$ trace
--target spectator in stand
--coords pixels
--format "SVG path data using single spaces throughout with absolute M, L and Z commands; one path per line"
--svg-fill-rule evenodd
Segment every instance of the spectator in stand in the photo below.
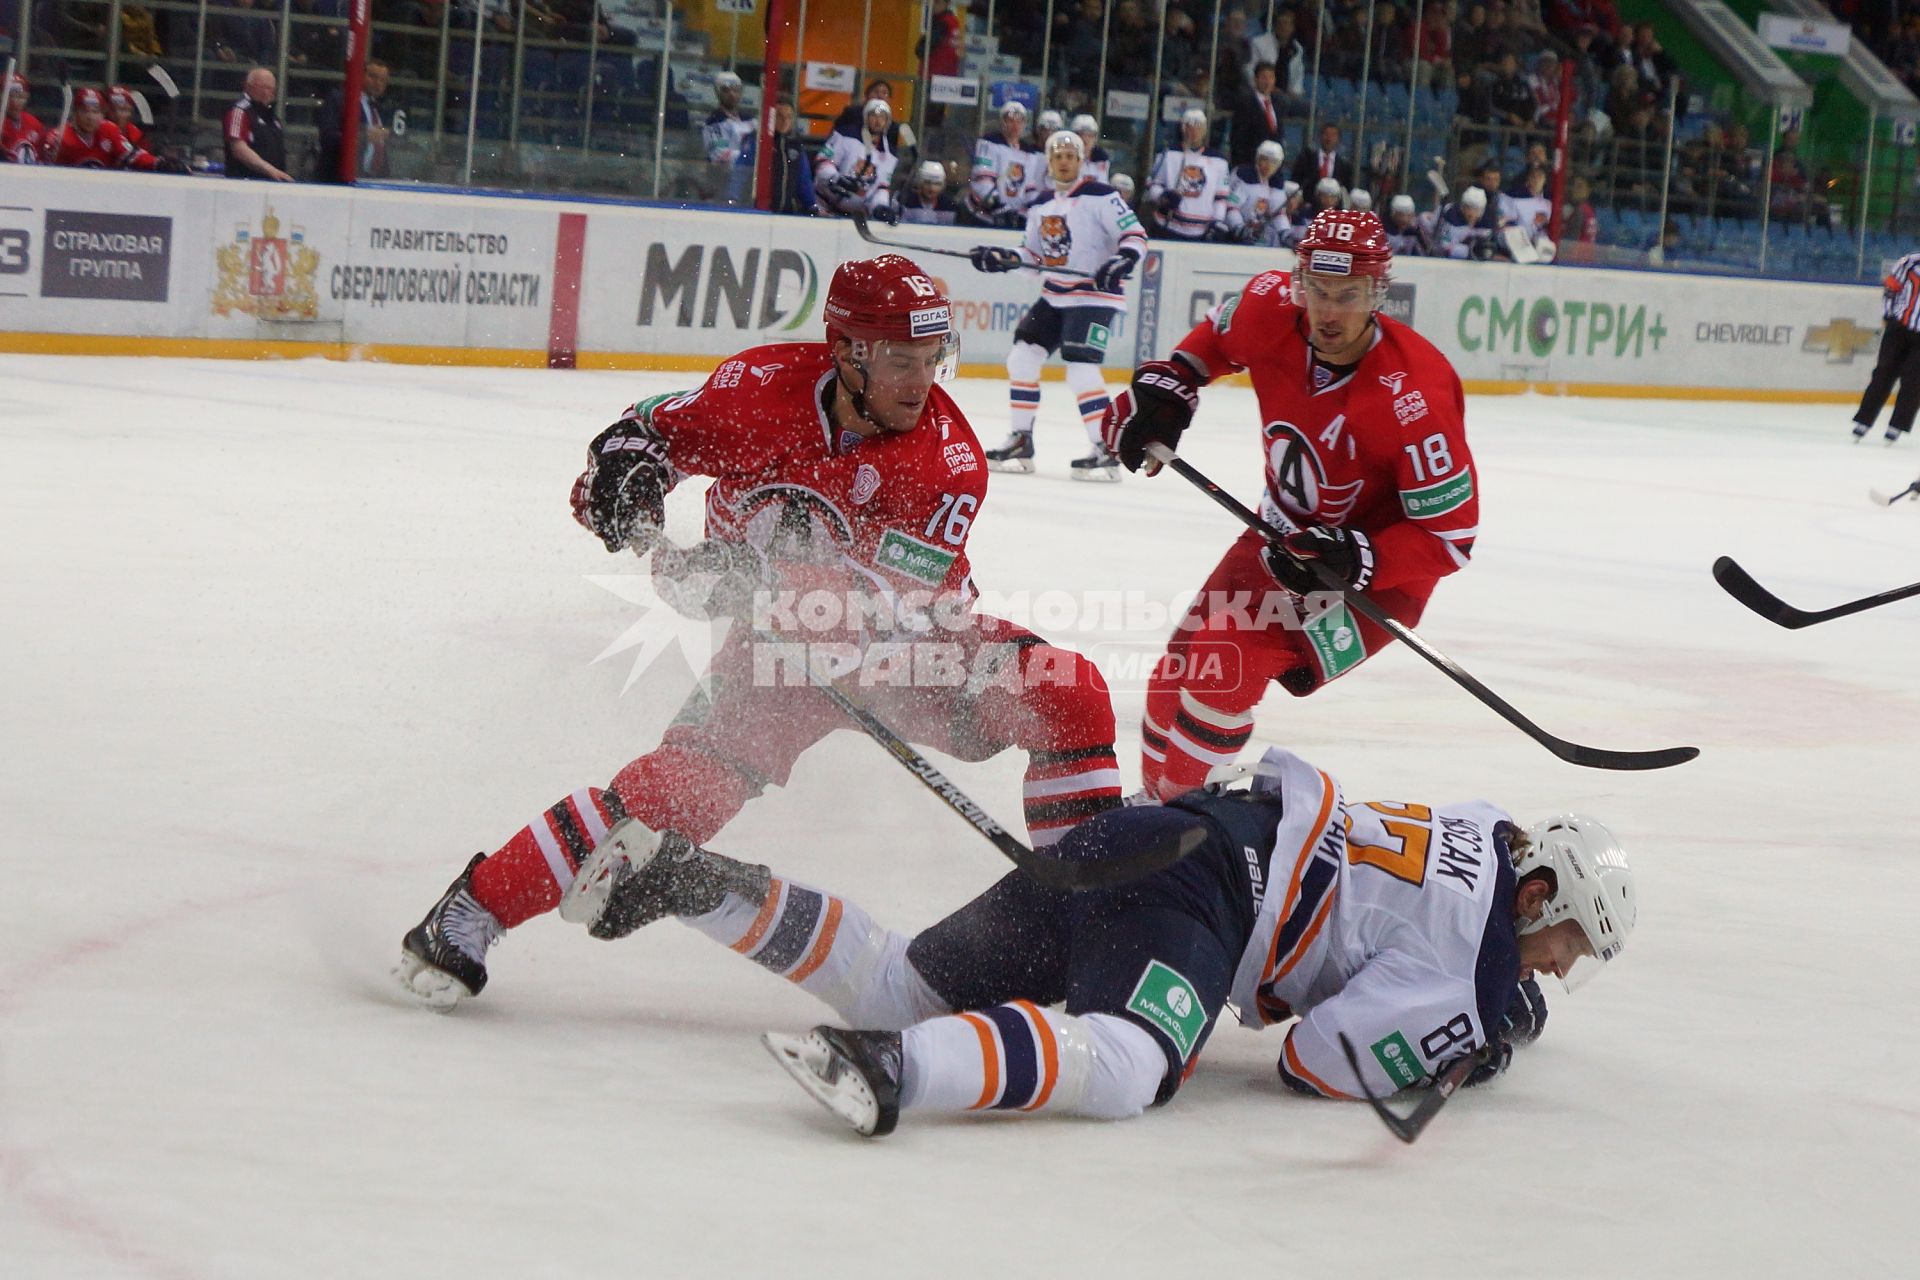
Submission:
M 39 161 L 42 149 L 49 141 L 48 129 L 26 108 L 29 86 L 25 77 L 16 73 L 4 86 L 4 109 L 0 111 L 0 163 L 35 163 Z
M 775 144 L 772 155 L 770 177 L 770 212 L 787 215 L 813 216 L 816 208 L 816 195 L 812 178 L 813 159 L 806 141 L 795 133 L 796 113 L 791 99 L 781 96 L 774 104 L 772 125 Z M 737 167 L 743 172 L 738 184 L 737 202 L 743 203 L 753 188 L 757 166 L 758 131 L 746 134 Z
M 1305 191 L 1311 191 L 1322 178 L 1333 178 L 1343 190 L 1353 185 L 1355 177 L 1354 163 L 1341 148 L 1341 130 L 1337 124 L 1327 123 L 1321 126 L 1319 147 L 1305 149 L 1295 163 L 1291 177 Z
M 1516 213 L 1511 198 L 1503 193 L 1501 173 L 1497 165 L 1490 160 L 1481 166 L 1476 175 L 1476 184 L 1487 198 L 1486 211 L 1486 223 L 1489 228 L 1496 230 L 1515 221 Z
M 1610 74 L 1605 110 L 1612 122 L 1616 132 L 1635 108 L 1651 100 L 1642 90 L 1638 74 L 1633 67 L 1626 65 L 1616 65 Z
M 360 103 L 355 171 L 358 178 L 380 178 L 388 175 L 387 144 L 390 136 L 380 104 L 388 89 L 390 72 L 388 65 L 379 58 L 366 61 Z M 321 103 L 316 120 L 318 131 L 318 160 L 313 180 L 322 183 L 341 182 L 340 172 L 345 123 L 344 84 L 329 88 Z
M 1275 12 L 1273 31 L 1256 39 L 1255 44 L 1261 55 L 1276 67 L 1280 89 L 1290 101 L 1304 97 L 1307 58 L 1304 46 L 1297 36 L 1295 15 L 1289 8 Z
M 1417 87 L 1435 90 L 1451 87 L 1454 83 L 1453 36 L 1448 17 L 1448 5 L 1436 2 L 1427 5 L 1422 14 L 1417 46 L 1417 63 L 1414 73 Z
M 1375 7 L 1371 55 L 1366 65 L 1368 78 L 1378 84 L 1406 84 L 1409 78 L 1409 60 L 1412 44 L 1411 33 L 1403 22 L 1397 4 L 1381 1 Z M 1365 24 L 1363 14 L 1361 25 L 1364 40 Z
M 1110 74 L 1108 86 L 1129 86 L 1136 91 L 1148 88 L 1157 35 L 1140 0 L 1117 0 L 1111 19 L 1107 52 L 1109 66 L 1115 74 Z
M 1078 9 L 1063 1 L 1055 7 L 1054 55 L 1057 64 L 1065 64 L 1068 87 L 1091 93 L 1097 89 L 1102 61 L 1105 55 L 1102 34 L 1105 23 L 1103 0 L 1079 0 Z
M 926 76 L 959 76 L 961 68 L 960 48 L 962 27 L 960 19 L 953 13 L 951 0 L 934 0 L 928 36 L 924 37 L 919 49 L 923 56 Z M 928 102 L 924 124 L 937 127 L 944 123 L 945 103 Z
M 1487 25 L 1487 5 L 1477 2 L 1469 5 L 1463 18 L 1454 28 L 1452 34 L 1453 57 L 1456 80 L 1468 77 L 1479 78 L 1494 60 L 1489 53 L 1489 33 Z
M 1688 254 L 1678 224 L 1671 218 L 1667 218 L 1660 233 L 1645 249 L 1647 264 L 1654 266 L 1670 265 Z
M 1171 81 L 1178 85 L 1189 85 L 1196 68 L 1202 65 L 1202 55 L 1194 21 L 1184 10 L 1170 5 L 1166 10 L 1164 18 L 1165 35 L 1161 48 L 1160 68 L 1163 81 Z
M 293 182 L 293 177 L 285 169 L 286 159 L 284 135 L 275 107 L 277 84 L 275 74 L 264 66 L 256 66 L 247 72 L 242 95 L 226 110 L 223 122 L 224 171 L 228 178 Z
M 1586 176 L 1576 176 L 1569 181 L 1567 215 L 1563 221 L 1561 260 L 1592 261 L 1596 256 L 1599 237 L 1599 218 L 1591 199 L 1591 184 Z
M 1636 28 L 1632 45 L 1626 60 L 1635 70 L 1643 90 L 1664 107 L 1669 91 L 1678 83 L 1678 67 L 1665 52 L 1658 39 L 1652 23 L 1644 21 Z
M 1258 147 L 1268 141 L 1282 142 L 1284 107 L 1276 92 L 1276 70 L 1272 63 L 1262 63 L 1254 69 L 1254 83 L 1251 89 L 1243 92 L 1233 111 L 1229 162 L 1236 167 L 1252 164 Z
M 1240 98 L 1246 91 L 1252 72 L 1252 58 L 1248 19 L 1245 11 L 1237 7 L 1226 13 L 1221 22 L 1214 54 L 1214 100 L 1218 114 L 1234 113 Z
M 278 24 L 272 17 L 257 11 L 256 0 L 227 0 L 228 7 L 239 12 L 216 13 L 207 20 L 207 32 L 211 54 L 221 62 L 261 64 L 278 61 L 279 43 Z
M 1606 85 L 1599 62 L 1593 52 L 1596 29 L 1590 25 L 1583 25 L 1575 29 L 1571 36 L 1573 51 L 1569 60 L 1573 70 L 1574 86 L 1573 112 L 1576 125 L 1585 122 L 1594 111 L 1603 109 L 1605 99 Z
M 961 206 L 947 190 L 947 175 L 940 163 L 929 159 L 918 166 L 912 186 L 901 201 L 901 222 L 952 226 L 957 222 Z
M 1535 141 L 1528 145 L 1524 159 L 1512 176 L 1511 180 L 1504 184 L 1504 189 L 1520 189 L 1524 187 L 1526 174 L 1529 169 L 1536 167 L 1551 171 L 1551 160 L 1547 144 L 1543 141 Z
M 1530 128 L 1534 125 L 1537 103 L 1533 87 L 1520 71 L 1518 58 L 1511 52 L 1500 57 L 1497 73 L 1489 87 L 1487 123 L 1510 128 Z
M 1561 95 L 1562 68 L 1558 55 L 1549 48 L 1539 55 L 1533 71 L 1527 78 L 1534 100 L 1533 124 L 1552 128 L 1558 118 Z
M 1797 154 L 1800 135 L 1798 129 L 1790 129 L 1783 134 L 1776 152 L 1772 172 L 1771 217 L 1783 221 L 1803 221 L 1824 226 L 1829 222 L 1829 211 L 1826 201 L 1812 193 L 1809 177 Z

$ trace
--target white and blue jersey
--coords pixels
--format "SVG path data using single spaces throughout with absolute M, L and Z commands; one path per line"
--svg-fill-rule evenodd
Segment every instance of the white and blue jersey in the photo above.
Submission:
M 1125 253 L 1138 259 L 1146 252 L 1147 238 L 1137 216 L 1113 187 L 1084 177 L 1072 187 L 1032 206 L 1027 213 L 1023 257 L 1042 268 L 1042 298 L 1057 308 L 1097 307 L 1116 308 L 1125 305 L 1124 292 L 1101 290 L 1087 277 L 1112 257 Z M 1045 268 L 1065 268 L 1085 275 L 1062 274 Z

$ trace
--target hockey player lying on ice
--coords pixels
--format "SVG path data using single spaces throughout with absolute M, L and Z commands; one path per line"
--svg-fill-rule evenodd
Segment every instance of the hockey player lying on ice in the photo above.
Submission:
M 1054 848 L 1060 858 L 1097 859 L 1199 822 L 1209 839 L 1174 867 L 1121 888 L 1071 894 L 1040 887 L 1019 871 L 913 939 L 883 929 L 852 903 L 632 822 L 617 826 L 585 864 L 560 912 L 611 939 L 669 914 L 820 998 L 857 1031 L 822 1026 L 801 1037 L 768 1033 L 765 1044 L 807 1091 L 865 1135 L 889 1133 L 901 1111 L 1049 1110 L 1120 1119 L 1169 1100 L 1188 1073 L 1225 1003 L 1253 1028 L 1291 1021 L 1279 1057 L 1280 1080 L 1301 1093 L 1345 1098 L 1359 1093 L 1337 1037 L 1347 1035 L 1377 1096 L 1432 1079 L 1453 1060 L 1495 1044 L 1468 1084 L 1495 1077 L 1547 1019 L 1534 973 L 1554 973 L 1571 990 L 1619 953 L 1638 915 L 1633 876 L 1613 835 L 1592 819 L 1566 814 L 1522 830 L 1492 804 L 1347 803 L 1332 777 L 1277 748 L 1260 759 L 1247 790 L 1215 784 L 1167 803 L 1111 810 L 1077 827 Z
M 660 538 L 666 493 L 687 474 L 715 477 L 706 497 L 706 542 L 676 555 L 673 577 L 711 582 L 713 589 L 697 604 L 669 581 L 662 593 L 698 615 L 742 616 L 757 592 L 826 591 L 877 626 L 867 604 L 900 609 L 902 624 L 932 621 L 931 645 L 964 677 L 856 690 L 863 704 L 902 737 L 972 762 L 1015 747 L 1026 751 L 1025 816 L 1033 846 L 1048 846 L 1083 818 L 1120 804 L 1114 718 L 1104 682 L 1091 662 L 1004 620 L 976 613 L 965 540 L 987 490 L 981 447 L 960 409 L 935 379 L 955 357 L 949 302 L 918 266 L 896 254 L 839 266 L 825 304 L 826 342 L 763 345 L 723 362 L 696 391 L 644 399 L 594 440 L 572 498 L 576 517 L 613 552 L 643 551 Z M 811 745 L 849 722 L 818 690 L 757 665 L 752 629 L 736 621 L 699 686 L 655 750 L 626 765 L 605 788 L 584 787 L 545 810 L 491 855 L 477 855 L 404 942 L 396 975 L 411 993 L 442 1010 L 483 989 L 488 948 L 502 932 L 556 906 L 579 864 L 622 817 L 705 842 L 766 786 L 784 786 L 794 763 Z M 844 628 L 799 640 L 859 641 L 866 635 Z

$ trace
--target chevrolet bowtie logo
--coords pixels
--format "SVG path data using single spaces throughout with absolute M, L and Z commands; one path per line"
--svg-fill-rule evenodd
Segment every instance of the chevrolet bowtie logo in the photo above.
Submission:
M 1852 363 L 1856 355 L 1871 349 L 1877 341 L 1877 331 L 1859 327 L 1851 319 L 1835 318 L 1827 325 L 1810 327 L 1803 344 L 1803 350 L 1809 352 L 1824 352 L 1828 364 Z

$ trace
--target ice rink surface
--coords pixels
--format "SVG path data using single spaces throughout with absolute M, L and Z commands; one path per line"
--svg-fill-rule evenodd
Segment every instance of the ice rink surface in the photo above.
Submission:
M 640 619 L 613 559 L 571 521 L 566 498 L 590 437 L 637 395 L 694 384 L 693 376 L 0 356 L 0 544 L 5 553 L 0 810 L 0 1276 L 12 1277 L 1215 1276 L 1840 1276 L 1905 1274 L 1912 1263 L 1920 1114 L 1907 1073 L 1920 1058 L 1913 938 L 1920 886 L 1914 774 L 1920 737 L 1920 600 L 1791 633 L 1749 614 L 1713 586 L 1707 566 L 1727 552 L 1794 604 L 1818 608 L 1920 578 L 1920 506 L 1876 509 L 1865 492 L 1914 478 L 1920 446 L 1848 443 L 1845 408 L 1513 397 L 1471 403 L 1484 521 L 1473 566 L 1442 585 L 1420 631 L 1554 733 L 1605 747 L 1700 746 L 1699 761 L 1661 774 L 1604 774 L 1563 765 L 1398 648 L 1307 702 L 1270 695 L 1255 733 L 1336 772 L 1351 799 L 1495 799 L 1526 822 L 1570 806 L 1603 817 L 1627 843 L 1643 894 L 1638 932 L 1614 969 L 1571 998 L 1550 984 L 1551 1026 L 1495 1086 L 1460 1094 L 1415 1147 L 1398 1145 L 1363 1107 L 1285 1095 L 1273 1078 L 1280 1035 L 1222 1027 L 1174 1105 L 1122 1125 L 1054 1118 L 917 1120 L 879 1144 L 855 1138 L 779 1074 L 754 1037 L 826 1017 L 807 996 L 671 922 L 611 945 L 545 917 L 496 948 L 488 992 L 447 1018 L 404 1005 L 386 977 L 400 937 L 473 853 L 650 747 L 693 681 L 686 657 L 594 659 Z M 998 855 L 863 738 L 836 735 L 714 843 L 850 897 L 900 929 L 928 925 L 1002 873 Z M 1127 589 L 1160 601 L 1197 586 L 1237 528 L 1176 477 L 1083 486 L 1065 474 L 1085 445 L 1062 384 L 1046 384 L 1039 475 L 995 478 L 970 544 L 979 582 L 998 593 Z M 1183 454 L 1251 499 L 1259 485 L 1250 391 L 1213 388 Z M 1019 816 L 1019 758 L 951 771 L 1004 821 Z M 1003 384 L 955 386 L 989 445 L 1005 430 Z M 1124 768 L 1137 778 L 1138 685 L 1117 692 Z M 1068 630 L 1052 638 L 1084 648 L 1143 637 Z M 692 537 L 697 503 L 678 499 L 675 527 Z

